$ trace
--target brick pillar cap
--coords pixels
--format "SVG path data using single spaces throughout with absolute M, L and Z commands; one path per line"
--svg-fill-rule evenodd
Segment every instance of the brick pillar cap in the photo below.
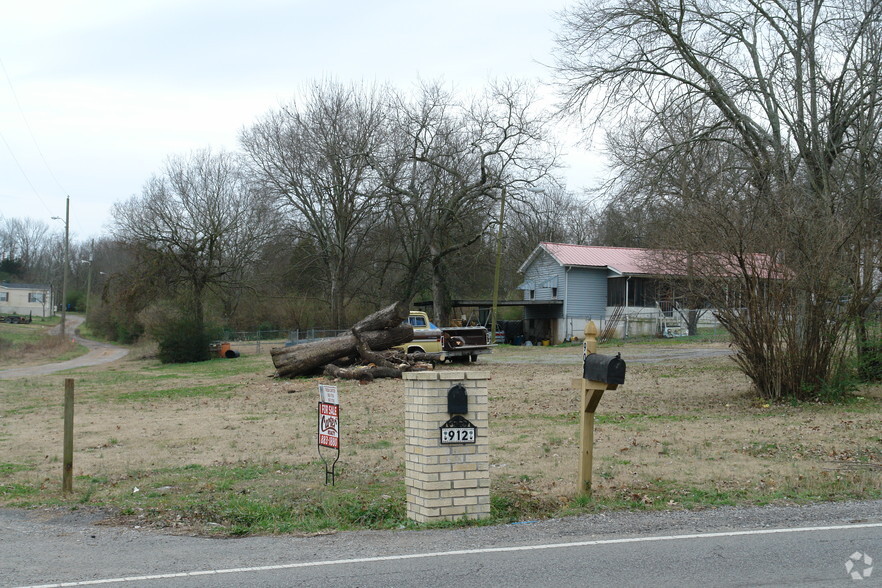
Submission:
M 487 380 L 491 378 L 488 372 L 466 371 L 460 371 L 436 371 L 414 372 L 406 372 L 402 374 L 403 379 L 408 380 L 432 380 L 451 381 L 474 380 Z

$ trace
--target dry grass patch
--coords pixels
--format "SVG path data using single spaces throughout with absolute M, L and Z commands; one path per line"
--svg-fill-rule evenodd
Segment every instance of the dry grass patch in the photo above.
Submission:
M 403 383 L 393 379 L 364 386 L 340 381 L 342 447 L 336 488 L 326 487 L 315 440 L 318 378 L 275 380 L 268 353 L 190 365 L 162 365 L 154 360 L 128 359 L 109 366 L 80 369 L 73 373 L 76 383 L 75 497 L 60 496 L 62 375 L 0 382 L 0 503 L 17 504 L 81 502 L 109 506 L 142 524 L 220 530 L 225 533 L 316 531 L 325 529 L 408 525 L 403 516 Z M 629 363 L 626 385 L 605 394 L 597 414 L 593 497 L 577 494 L 579 398 L 570 381 L 580 374 L 580 348 L 501 349 L 487 361 L 468 368 L 490 373 L 491 477 L 495 521 L 608 508 L 660 508 L 882 496 L 882 429 L 879 388 L 867 389 L 844 405 L 766 405 L 756 401 L 746 380 L 726 357 L 711 357 L 661 363 Z M 623 346 L 625 360 L 635 350 Z
M 50 334 L 50 330 L 58 321 L 43 323 L 19 324 L 0 323 L 0 368 L 17 367 L 71 359 L 87 352 L 85 347 L 74 342 L 69 338 Z

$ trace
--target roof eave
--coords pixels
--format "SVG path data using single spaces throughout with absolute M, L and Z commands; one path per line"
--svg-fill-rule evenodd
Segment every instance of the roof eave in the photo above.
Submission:
M 539 255 L 540 251 L 544 251 L 559 265 L 563 267 L 564 265 L 558 258 L 545 247 L 545 243 L 541 242 L 533 251 L 519 268 L 517 273 L 524 273 L 527 269 Z

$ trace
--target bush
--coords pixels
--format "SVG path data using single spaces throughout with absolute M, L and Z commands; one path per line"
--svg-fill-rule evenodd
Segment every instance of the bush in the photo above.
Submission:
M 868 341 L 863 346 L 859 355 L 858 373 L 861 380 L 865 382 L 875 382 L 882 381 L 882 342 L 872 341 Z
M 198 324 L 195 320 L 187 318 L 172 320 L 157 328 L 154 335 L 157 340 L 159 348 L 159 358 L 162 363 L 184 363 L 204 361 L 210 359 L 209 345 L 211 340 L 211 336 L 202 325 Z
M 134 343 L 145 332 L 144 325 L 135 316 L 125 310 L 124 306 L 113 306 L 95 295 L 87 317 L 87 325 L 92 334 L 108 340 L 124 344 Z
M 832 371 L 830 377 L 819 385 L 814 391 L 818 400 L 827 403 L 837 403 L 845 401 L 849 396 L 858 390 L 858 381 L 853 366 L 853 362 L 849 365 L 840 365 Z

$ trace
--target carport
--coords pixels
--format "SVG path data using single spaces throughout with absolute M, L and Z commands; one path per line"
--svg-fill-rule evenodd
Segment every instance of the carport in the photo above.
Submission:
M 497 307 L 522 307 L 524 320 L 520 321 L 498 321 L 504 331 L 507 342 L 514 342 L 516 335 L 521 335 L 525 340 L 529 340 L 536 344 L 543 340 L 549 340 L 552 344 L 561 343 L 553 336 L 557 332 L 558 322 L 563 316 L 563 300 L 501 300 L 497 302 Z M 489 328 L 493 304 L 492 300 L 476 299 L 458 299 L 451 302 L 454 316 L 483 325 Z M 415 302 L 414 306 L 421 308 L 431 315 L 430 308 L 434 303 L 430 300 Z M 521 323 L 516 329 L 511 323 Z

